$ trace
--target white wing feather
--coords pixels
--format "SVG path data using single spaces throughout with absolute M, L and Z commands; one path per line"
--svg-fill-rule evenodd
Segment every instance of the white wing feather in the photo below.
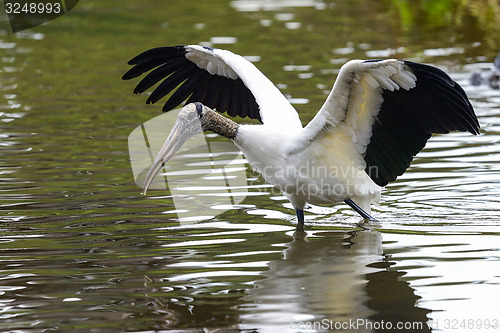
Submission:
M 416 86 L 416 76 L 400 61 L 393 59 L 386 60 L 369 62 L 360 60 L 351 60 L 342 67 L 333 88 L 324 104 L 318 113 L 304 129 L 296 142 L 295 150 L 301 150 L 315 140 L 319 140 L 329 135 L 331 141 L 335 135 L 345 135 L 350 138 L 349 144 L 353 144 L 358 156 L 350 156 L 357 161 L 360 167 L 364 166 L 362 155 L 370 141 L 372 128 L 383 101 L 382 94 L 383 89 L 392 91 L 402 89 L 408 90 Z
M 303 129 L 297 112 L 282 93 L 279 90 L 267 77 L 249 61 L 242 57 L 229 51 L 220 49 L 209 49 L 196 45 L 190 45 L 186 47 L 186 58 L 211 74 L 236 79 L 240 78 L 248 89 L 253 93 L 260 110 L 260 115 L 264 125 L 268 126 L 272 126 L 278 129 L 286 129 L 289 131 L 294 131 Z

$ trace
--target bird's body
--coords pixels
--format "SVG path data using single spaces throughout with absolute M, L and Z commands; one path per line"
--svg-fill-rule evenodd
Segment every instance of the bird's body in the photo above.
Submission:
M 186 106 L 179 115 L 177 123 L 155 161 L 146 180 L 146 190 L 155 175 L 185 140 L 195 132 L 210 130 L 230 138 L 241 150 L 252 167 L 262 175 L 266 181 L 281 190 L 288 198 L 297 212 L 299 222 L 303 222 L 303 209 L 306 204 L 331 205 L 344 200 L 365 218 L 369 216 L 371 203 L 378 203 L 382 187 L 394 180 L 406 170 L 414 156 L 422 149 L 432 133 L 446 133 L 455 130 L 479 133 L 479 124 L 472 108 L 462 88 L 438 68 L 401 60 L 351 60 L 342 67 L 332 90 L 316 116 L 304 128 L 295 109 L 273 84 L 251 63 L 242 57 L 228 51 L 195 46 L 177 46 L 149 50 L 128 62 L 136 66 L 124 75 L 124 80 L 136 77 L 154 68 L 138 85 L 134 92 L 141 93 L 164 78 L 148 99 L 147 103 L 154 103 L 175 89 L 163 108 L 166 112 L 187 99 Z M 247 117 L 261 121 L 260 125 L 240 125 L 220 115 L 212 109 L 234 116 Z
M 297 131 L 275 131 L 271 132 L 264 126 L 242 125 L 234 142 L 240 148 L 254 170 L 260 173 L 267 182 L 273 185 L 285 194 L 296 209 L 304 207 L 306 203 L 321 205 L 329 205 L 350 198 L 356 202 L 369 214 L 370 208 L 370 203 L 377 203 L 381 187 L 375 184 L 366 173 L 361 159 L 356 160 L 358 154 L 350 136 L 340 132 L 348 132 L 348 129 L 341 130 L 332 138 L 324 137 L 305 146 L 299 137 L 304 129 Z

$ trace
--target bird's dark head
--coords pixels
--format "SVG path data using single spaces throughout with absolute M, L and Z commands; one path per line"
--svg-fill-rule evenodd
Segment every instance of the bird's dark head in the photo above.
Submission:
M 154 178 L 171 157 L 175 154 L 188 139 L 198 134 L 208 130 L 224 136 L 233 140 L 237 134 L 238 124 L 220 115 L 211 109 L 198 102 L 187 104 L 179 111 L 176 122 L 154 161 L 146 177 L 143 188 L 145 195 Z

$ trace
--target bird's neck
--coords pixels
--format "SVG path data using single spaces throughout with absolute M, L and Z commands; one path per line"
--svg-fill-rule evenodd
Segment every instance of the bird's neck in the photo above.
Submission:
M 221 115 L 215 111 L 209 108 L 206 108 L 201 120 L 202 122 L 202 127 L 204 131 L 211 131 L 232 140 L 235 139 L 238 133 L 239 125 L 235 122 Z

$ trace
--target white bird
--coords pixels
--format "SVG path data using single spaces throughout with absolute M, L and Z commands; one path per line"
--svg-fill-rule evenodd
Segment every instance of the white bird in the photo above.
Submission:
M 344 200 L 365 219 L 371 219 L 371 204 L 379 202 L 382 187 L 393 181 L 408 168 L 413 158 L 424 146 L 433 133 L 448 133 L 456 130 L 479 134 L 479 124 L 473 109 L 463 89 L 444 72 L 432 66 L 401 60 L 352 60 L 343 65 L 328 97 L 315 117 L 304 128 L 296 110 L 273 83 L 245 58 L 226 50 L 190 45 L 154 48 L 140 54 L 128 62 L 133 66 L 122 78 L 131 79 L 151 70 L 135 88 L 134 93 L 142 93 L 163 79 L 147 99 L 147 103 L 154 103 L 173 91 L 163 108 L 166 112 L 186 101 L 169 136 L 152 165 L 146 178 L 144 187 L 145 193 L 157 173 L 188 138 L 202 131 L 211 131 L 231 139 L 243 153 L 253 169 L 261 173 L 266 181 L 282 191 L 294 207 L 298 219 L 297 230 L 303 230 L 305 204 L 330 205 Z M 247 117 L 258 120 L 263 124 L 239 124 L 219 114 L 225 112 L 231 116 Z

